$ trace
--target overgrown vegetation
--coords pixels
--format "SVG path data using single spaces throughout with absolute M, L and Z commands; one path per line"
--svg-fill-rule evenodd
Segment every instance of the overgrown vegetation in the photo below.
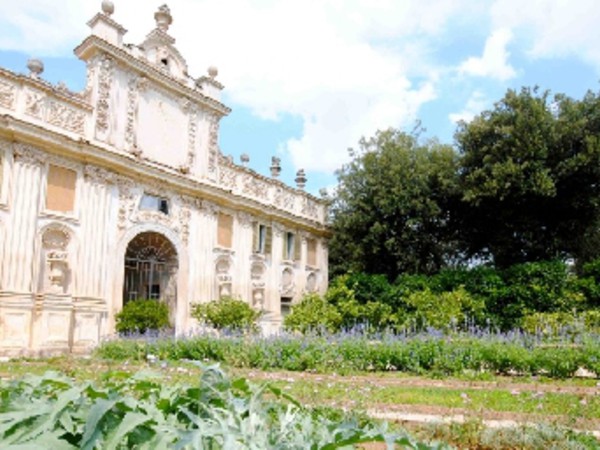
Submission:
M 86 383 L 78 384 L 61 374 L 53 373 L 0 383 L 0 439 L 3 447 L 35 449 L 122 449 L 126 448 L 149 449 L 296 449 L 303 450 L 309 448 L 332 449 L 369 442 L 397 443 L 405 448 L 422 449 L 443 448 L 419 443 L 407 436 L 390 433 L 385 427 L 332 416 L 304 407 L 280 390 L 269 385 L 253 386 L 246 379 L 230 380 L 216 367 L 207 367 L 196 385 L 165 385 L 160 378 L 148 374 L 140 373 L 132 377 L 127 374 L 115 375 L 102 386 Z
M 206 303 L 197 303 L 192 305 L 192 309 L 191 316 L 200 322 L 211 326 L 218 330 L 251 331 L 258 331 L 258 326 L 257 322 L 260 316 L 260 312 L 251 307 L 249 304 L 241 300 L 230 297 L 224 297 L 224 298 Z
M 285 326 L 290 330 L 305 332 L 309 330 L 322 329 L 332 332 L 360 327 L 369 331 L 422 331 L 429 327 L 444 331 L 466 330 L 473 326 L 506 330 L 522 328 L 529 332 L 543 331 L 556 334 L 563 329 L 576 333 L 600 331 L 600 314 L 597 310 L 599 305 L 600 280 L 597 261 L 584 265 L 581 276 L 570 272 L 566 264 L 558 261 L 519 264 L 503 270 L 480 266 L 468 269 L 446 269 L 434 275 L 401 275 L 391 284 L 384 275 L 349 274 L 335 278 L 323 298 L 312 294 L 292 308 L 292 313 L 285 318 Z
M 120 333 L 144 333 L 151 330 L 161 330 L 169 328 L 169 311 L 166 303 L 150 299 L 137 299 L 126 303 L 121 311 L 116 314 L 116 331 Z
M 145 360 L 148 354 L 167 360 L 205 360 L 222 362 L 229 366 L 238 367 L 345 373 L 356 371 L 399 371 L 418 374 L 457 375 L 467 372 L 501 374 L 541 375 L 556 378 L 572 377 L 579 367 L 600 375 L 600 340 L 598 335 L 561 336 L 551 338 L 514 332 L 508 333 L 478 332 L 447 335 L 435 331 L 413 335 L 368 335 L 355 333 L 310 335 L 284 335 L 267 337 L 253 336 L 223 336 L 217 339 L 206 334 L 179 340 L 170 339 L 146 340 L 136 339 L 107 341 L 97 349 L 97 357 L 118 360 Z

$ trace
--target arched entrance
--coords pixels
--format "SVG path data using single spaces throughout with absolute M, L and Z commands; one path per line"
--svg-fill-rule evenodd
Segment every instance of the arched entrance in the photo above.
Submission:
M 169 239 L 160 233 L 149 231 L 136 235 L 128 244 L 125 255 L 125 262 L 123 290 L 123 304 L 135 299 L 154 299 L 165 302 L 169 305 L 170 317 L 172 324 L 176 316 L 178 256 L 176 249 Z

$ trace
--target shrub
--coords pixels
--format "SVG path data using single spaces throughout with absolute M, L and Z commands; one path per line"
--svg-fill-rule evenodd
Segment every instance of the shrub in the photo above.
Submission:
M 226 329 L 240 331 L 244 330 L 249 331 L 257 331 L 258 327 L 257 322 L 260 317 L 261 313 L 253 308 L 247 303 L 241 300 L 229 297 L 224 297 L 219 300 L 203 303 L 192 304 L 192 309 L 191 316 L 201 322 L 209 325 L 219 330 Z
M 291 331 L 298 331 L 302 333 L 306 333 L 310 331 L 315 331 L 326 330 L 330 332 L 335 332 L 339 330 L 342 324 L 342 316 L 335 306 L 329 303 L 323 298 L 316 294 L 307 294 L 299 304 L 292 306 L 292 312 L 284 318 L 284 328 Z
M 169 311 L 166 303 L 150 299 L 137 299 L 126 303 L 121 311 L 116 314 L 116 331 L 120 333 L 144 333 L 150 330 L 161 330 L 169 327 Z
M 478 318 L 482 316 L 484 308 L 483 301 L 472 297 L 462 286 L 452 291 L 436 294 L 428 288 L 422 291 L 412 293 L 405 301 L 408 307 L 412 310 L 409 314 L 413 319 L 418 329 L 422 329 L 428 327 L 432 327 L 441 330 L 445 330 L 461 327 L 469 318 Z

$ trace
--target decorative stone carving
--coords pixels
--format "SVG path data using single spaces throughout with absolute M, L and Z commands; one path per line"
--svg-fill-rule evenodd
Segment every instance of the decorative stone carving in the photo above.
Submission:
M 216 276 L 216 280 L 218 288 L 218 293 L 220 298 L 232 295 L 232 278 L 231 274 L 232 268 L 232 262 L 230 256 L 222 255 L 217 258 L 215 265 Z
M 237 182 L 237 172 L 233 169 L 226 166 L 221 166 L 219 173 L 219 183 L 224 187 L 230 189 L 235 189 Z
M 277 186 L 275 189 L 274 200 L 275 205 L 283 209 L 290 211 L 294 211 L 295 201 L 295 197 L 293 193 L 286 189 L 281 186 Z
M 102 185 L 114 183 L 115 179 L 115 174 L 107 170 L 91 165 L 86 165 L 84 168 L 84 177 L 89 181 L 93 183 Z
M 215 114 L 211 114 L 208 116 L 209 126 L 208 151 L 208 170 L 209 174 L 214 176 L 217 170 L 218 159 L 219 151 L 218 143 L 219 121 L 219 117 Z
M 137 144 L 136 139 L 136 129 L 135 125 L 138 107 L 138 90 L 137 86 L 138 82 L 137 77 L 133 77 L 128 81 L 127 102 L 126 118 L 125 137 L 125 141 L 129 151 L 136 148 Z
M 45 96 L 43 93 L 35 91 L 30 89 L 25 89 L 25 113 L 30 116 L 40 119 L 42 119 L 43 115 L 43 108 Z
M 107 56 L 103 56 L 100 60 L 99 64 L 98 95 L 96 106 L 96 111 L 97 115 L 96 120 L 96 131 L 99 138 L 105 139 L 109 129 L 110 99 L 110 93 L 113 75 L 113 62 L 111 58 Z
M 253 306 L 257 309 L 263 309 L 264 305 L 265 293 L 264 293 L 266 284 L 265 280 L 266 266 L 262 260 L 256 260 L 251 263 L 251 276 L 252 298 Z
M 44 266 L 46 270 L 46 276 L 42 283 L 44 291 L 53 294 L 64 294 L 68 291 L 69 277 L 68 247 L 71 239 L 69 231 L 66 228 L 56 225 L 45 230 L 42 236 L 42 245 L 44 262 Z
M 317 278 L 316 273 L 312 272 L 308 274 L 306 284 L 306 291 L 310 293 L 316 292 L 317 288 Z
M 280 238 L 283 236 L 285 229 L 281 224 L 273 222 L 272 227 L 274 237 L 279 238 Z
M 188 208 L 184 207 L 180 207 L 179 212 L 177 219 L 178 222 L 175 228 L 179 231 L 181 240 L 183 244 L 187 244 L 189 236 L 189 225 L 191 217 L 191 212 Z
M 196 156 L 196 146 L 197 124 L 197 112 L 193 109 L 189 111 L 188 126 L 188 144 L 187 165 L 191 167 L 193 163 Z
M 318 206 L 316 202 L 311 199 L 305 196 L 304 201 L 302 206 L 301 213 L 302 215 L 307 216 L 313 219 L 317 220 L 319 219 L 319 215 Z
M 250 229 L 252 226 L 253 222 L 253 218 L 250 214 L 242 212 L 238 212 L 237 214 L 237 218 L 238 222 L 243 229 Z
M 38 150 L 30 146 L 21 143 L 17 143 L 14 147 L 14 156 L 15 160 L 21 163 L 29 165 L 40 166 L 44 164 L 46 160 L 45 155 Z
M 4 107 L 8 109 L 14 109 L 15 105 L 16 93 L 16 86 L 12 84 L 2 81 L 0 81 L 0 106 Z
M 80 134 L 84 134 L 85 114 L 83 111 L 79 111 L 62 103 L 51 101 L 48 106 L 47 120 L 49 124 L 57 126 L 66 130 Z
M 263 200 L 268 200 L 268 185 L 263 181 L 255 176 L 251 174 L 242 174 L 242 190 L 243 194 Z
M 281 275 L 281 279 L 280 292 L 282 296 L 293 296 L 295 284 L 294 281 L 294 274 L 292 269 L 288 267 L 283 270 Z
M 131 215 L 132 212 L 135 205 L 135 197 L 132 191 L 132 183 L 128 180 L 118 179 L 119 199 L 118 222 L 118 227 L 121 231 L 126 228 L 128 224 L 128 219 Z
M 49 273 L 48 278 L 50 282 L 49 293 L 58 294 L 64 294 L 68 275 L 68 252 L 52 251 L 47 253 L 47 260 L 49 267 Z

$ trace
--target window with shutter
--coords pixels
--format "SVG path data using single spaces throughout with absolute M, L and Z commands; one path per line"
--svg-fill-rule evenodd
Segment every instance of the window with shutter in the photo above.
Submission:
M 77 175 L 76 171 L 62 167 L 57 166 L 50 164 L 48 170 L 47 179 L 46 202 L 46 210 L 66 213 L 70 213 L 74 212 L 76 183 Z

